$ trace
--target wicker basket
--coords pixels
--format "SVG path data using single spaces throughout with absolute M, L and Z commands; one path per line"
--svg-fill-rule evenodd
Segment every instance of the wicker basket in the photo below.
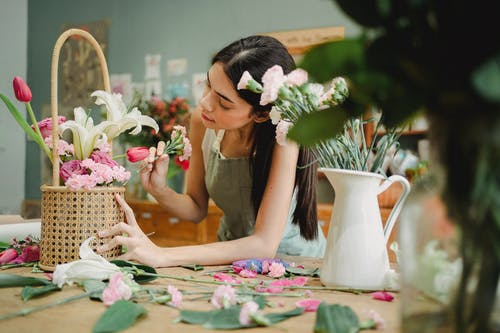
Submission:
M 41 218 L 40 267 L 45 270 L 53 271 L 56 265 L 79 259 L 79 247 L 84 240 L 95 235 L 98 230 L 107 229 L 124 220 L 124 215 L 114 197 L 116 193 L 124 195 L 125 187 L 99 187 L 89 190 L 70 190 L 64 186 L 60 186 L 59 167 L 60 159 L 55 148 L 53 154 L 53 169 L 52 186 L 42 185 Z M 109 75 L 105 58 L 101 48 L 95 39 L 88 32 L 78 29 L 71 29 L 64 32 L 57 40 L 54 49 L 51 68 L 51 111 L 53 130 L 53 145 L 57 148 L 58 138 L 57 132 L 58 124 L 57 86 L 59 53 L 65 41 L 73 35 L 81 36 L 92 44 L 98 55 L 104 80 L 104 89 L 110 93 Z M 116 247 L 102 255 L 109 259 L 115 257 L 121 253 L 121 247 Z M 104 243 L 107 239 L 99 239 L 90 244 L 93 248 Z

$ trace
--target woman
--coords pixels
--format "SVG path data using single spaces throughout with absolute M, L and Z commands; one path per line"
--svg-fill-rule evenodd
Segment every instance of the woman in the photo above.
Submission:
M 316 198 L 316 167 L 311 152 L 292 143 L 283 146 L 276 143 L 274 126 L 269 119 L 270 105 L 260 106 L 260 94 L 236 88 L 243 72 L 247 71 L 259 82 L 267 69 L 278 63 L 286 74 L 295 68 L 294 61 L 283 45 L 274 38 L 265 36 L 251 36 L 232 43 L 216 54 L 207 75 L 206 87 L 199 106 L 191 115 L 190 136 L 193 151 L 187 176 L 186 194 L 179 194 L 166 186 L 166 174 L 168 167 L 168 155 L 163 155 L 160 148 L 149 158 L 140 175 L 142 185 L 158 202 L 168 212 L 183 219 L 199 222 L 207 216 L 208 202 L 211 197 L 224 213 L 218 231 L 219 242 L 201 245 L 166 248 L 157 247 L 140 229 L 131 209 L 121 197 L 116 197 L 125 212 L 127 223 L 121 223 L 110 229 L 99 233 L 100 237 L 115 236 L 110 242 L 98 249 L 102 252 L 118 245 L 126 245 L 127 251 L 122 257 L 127 260 L 134 260 L 156 267 L 163 267 L 194 263 L 204 265 L 226 264 L 241 259 L 274 257 L 276 253 L 290 255 L 323 256 L 326 241 L 317 223 Z

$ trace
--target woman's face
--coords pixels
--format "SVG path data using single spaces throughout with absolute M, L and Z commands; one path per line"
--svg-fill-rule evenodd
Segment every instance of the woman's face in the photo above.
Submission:
M 207 80 L 203 96 L 200 102 L 202 121 L 207 128 L 216 129 L 221 129 L 230 130 L 242 128 L 253 123 L 253 118 L 252 107 L 244 100 L 239 96 L 232 83 L 224 71 L 221 63 L 214 63 L 211 67 L 207 74 Z

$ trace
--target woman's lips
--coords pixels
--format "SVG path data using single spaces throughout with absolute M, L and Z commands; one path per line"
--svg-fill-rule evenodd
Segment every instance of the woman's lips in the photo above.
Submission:
M 214 122 L 214 120 L 210 119 L 212 118 L 207 117 L 205 113 L 202 113 L 201 115 L 203 119 L 210 122 Z

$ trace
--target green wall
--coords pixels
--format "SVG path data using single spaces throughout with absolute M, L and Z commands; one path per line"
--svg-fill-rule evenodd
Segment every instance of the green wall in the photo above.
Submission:
M 345 26 L 347 36 L 356 35 L 359 31 L 358 27 L 343 15 L 331 0 L 141 0 L 94 0 L 76 1 L 54 0 L 28 0 L 28 81 L 34 93 L 33 107 L 40 113 L 42 105 L 50 104 L 50 64 L 53 46 L 64 24 L 82 24 L 104 19 L 110 20 L 107 60 L 110 73 L 131 73 L 134 81 L 143 81 L 144 73 L 144 54 L 162 54 L 162 75 L 165 76 L 165 64 L 167 59 L 187 58 L 189 83 L 192 72 L 205 72 L 208 68 L 211 55 L 229 42 L 248 35 L 266 32 L 334 26 Z M 25 195 L 27 199 L 38 199 L 40 195 L 40 161 L 38 147 L 32 142 L 27 142 Z M 164 85 L 167 80 L 163 77 Z

